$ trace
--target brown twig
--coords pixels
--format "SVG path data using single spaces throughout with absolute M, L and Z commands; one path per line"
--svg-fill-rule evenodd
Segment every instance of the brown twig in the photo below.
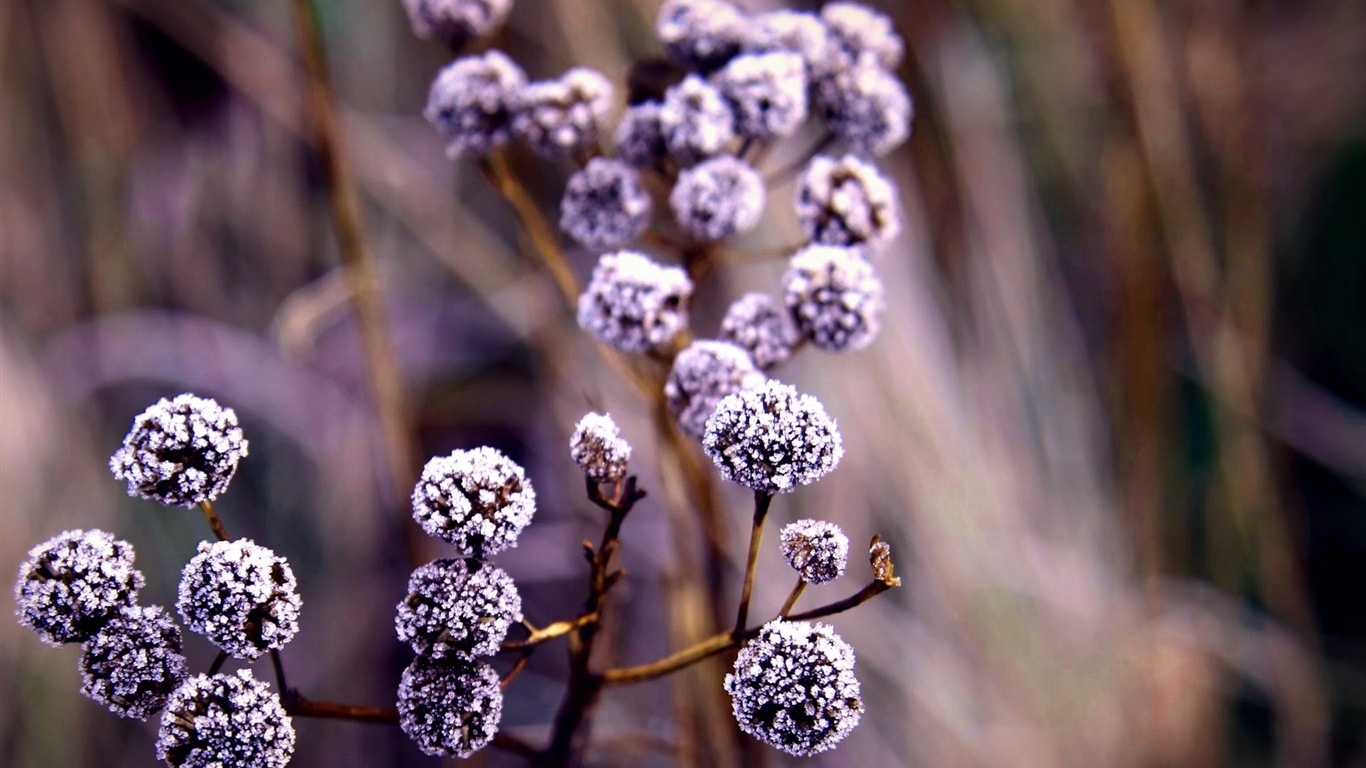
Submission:
M 400 721 L 397 709 L 392 707 L 374 707 L 347 705 L 329 702 L 312 701 L 294 692 L 293 695 L 284 697 L 283 704 L 286 711 L 290 716 L 348 720 L 380 724 L 396 724 Z
M 205 500 L 199 503 L 199 507 L 202 511 L 215 536 L 221 541 L 229 541 L 230 537 L 227 533 L 211 501 Z
M 746 570 L 733 634 L 739 634 L 746 625 L 757 561 L 765 520 L 773 498 L 771 494 L 759 491 L 754 492 L 755 505 Z
M 778 616 L 786 618 L 804 591 L 806 584 L 805 580 L 799 577 L 796 584 L 781 608 L 779 612 Z

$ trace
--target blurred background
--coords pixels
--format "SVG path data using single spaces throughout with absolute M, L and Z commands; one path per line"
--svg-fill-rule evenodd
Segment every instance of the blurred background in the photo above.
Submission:
M 809 515 L 840 522 L 855 545 L 849 575 L 803 597 L 809 608 L 854 592 L 869 578 L 857 551 L 876 532 L 890 540 L 905 586 L 831 621 L 856 650 L 868 708 L 862 726 L 835 752 L 800 762 L 737 738 L 719 689 L 724 665 L 607 693 L 595 718 L 591 765 L 1144 766 L 1366 766 L 1366 5 L 1353 1 L 885 0 L 909 48 L 900 72 L 917 102 L 913 139 L 880 163 L 900 186 L 906 228 L 879 266 L 890 299 L 881 336 L 868 350 L 839 359 L 808 349 L 776 375 L 820 397 L 840 424 L 848 454 L 837 473 L 774 504 L 777 523 Z M 257 0 L 6 0 L 0 7 L 0 572 L 13 574 L 30 546 L 70 527 L 103 527 L 136 544 L 147 602 L 171 605 L 179 570 L 208 532 L 198 514 L 129 498 L 105 465 L 134 416 L 158 398 L 192 390 L 236 409 L 252 448 L 219 508 L 228 529 L 288 556 L 302 584 L 303 630 L 283 654 L 293 683 L 315 699 L 387 705 L 410 651 L 395 640 L 391 620 L 411 566 L 404 544 L 405 474 L 426 457 L 487 443 L 525 465 L 541 499 L 536 523 L 498 563 L 518 578 L 528 618 L 540 625 L 577 613 L 587 579 L 579 542 L 602 531 L 566 449 L 569 431 L 586 410 L 609 409 L 635 447 L 634 469 L 652 495 L 629 517 L 602 663 L 644 663 L 712 629 L 698 590 L 699 524 L 648 403 L 605 364 L 527 247 L 514 217 L 469 161 L 448 161 L 440 136 L 419 117 L 429 84 L 450 52 L 414 37 L 399 0 L 332 0 L 319 4 L 340 113 L 342 151 L 356 183 L 401 382 L 402 426 L 375 405 L 308 112 L 308 83 L 288 2 Z M 154 766 L 155 723 L 125 722 L 79 696 L 78 648 L 48 649 L 12 621 L 0 621 L 0 763 L 9 766 Z M 494 41 L 539 79 L 585 64 L 621 83 L 632 60 L 657 54 L 654 0 L 521 0 Z M 784 246 L 797 241 L 790 182 L 771 190 L 763 226 L 733 244 L 725 266 L 699 287 L 692 331 L 711 337 L 729 300 L 748 288 L 777 292 Z M 394 727 L 300 720 L 295 766 L 432 765 Z M 543 646 L 509 692 L 504 729 L 540 744 L 562 691 L 563 642 Z M 734 599 L 750 517 L 747 493 L 718 484 L 721 546 L 731 561 L 709 581 Z M 515 153 L 511 161 L 552 223 L 571 166 Z M 754 615 L 776 611 L 791 584 L 773 539 L 763 553 Z M 770 169 L 803 154 L 816 129 L 770 152 Z M 202 672 L 214 655 L 205 641 L 186 638 L 191 668 Z M 572 271 L 585 279 L 597 254 L 569 248 Z M 489 748 L 476 762 L 520 766 L 522 759 Z M 437 542 L 417 542 L 421 562 L 444 554 Z

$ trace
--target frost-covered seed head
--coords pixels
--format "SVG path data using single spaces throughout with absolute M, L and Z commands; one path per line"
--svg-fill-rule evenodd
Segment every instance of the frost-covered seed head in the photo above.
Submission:
M 836 425 L 816 398 L 798 392 L 791 386 L 770 380 L 758 387 L 743 390 L 721 399 L 707 423 L 702 445 L 724 478 L 759 492 L 770 494 L 791 492 L 799 486 L 814 482 L 835 468 L 843 454 L 842 440 Z
M 764 626 L 759 635 L 742 646 L 731 674 L 725 675 L 724 688 L 731 695 L 734 716 L 743 731 L 779 750 L 795 756 L 809 756 L 832 749 L 859 725 L 863 709 L 860 685 L 854 674 L 854 651 L 828 624 L 795 622 L 778 619 Z
M 724 341 L 700 340 L 692 343 L 675 357 L 664 387 L 667 406 L 685 432 L 699 438 L 704 434 L 707 421 L 719 401 L 729 394 L 761 385 L 767 378 L 755 366 L 748 353 L 736 345 Z
M 805 64 L 809 82 L 830 71 L 832 67 L 830 60 L 833 50 L 825 24 L 815 14 L 789 10 L 776 10 L 755 16 L 747 26 L 743 50 L 753 53 L 787 51 L 799 54 Z
M 579 421 L 570 440 L 572 458 L 588 478 L 598 483 L 617 483 L 625 478 L 632 449 L 629 443 L 620 435 L 618 427 L 609 415 L 590 412 Z
M 427 533 L 453 545 L 466 557 L 486 558 L 515 546 L 517 538 L 534 516 L 536 501 L 535 492 L 522 467 L 494 448 L 480 447 L 472 450 L 457 450 L 444 457 L 436 457 L 428 461 L 413 492 L 412 499 L 415 519 Z
M 744 35 L 746 21 L 741 11 L 731 3 L 720 0 L 666 0 L 658 14 L 657 31 L 669 57 L 684 67 L 705 71 L 721 66 L 739 51 Z
M 119 450 L 111 457 L 110 468 L 116 478 L 127 482 L 129 494 L 173 505 L 189 507 L 214 498 L 225 491 L 248 447 L 233 410 L 221 407 L 215 400 L 182 394 L 171 400 L 162 399 L 138 416 Z
M 847 567 L 849 541 L 839 526 L 828 522 L 809 519 L 802 519 L 785 526 L 780 533 L 781 551 L 790 566 L 799 573 L 802 580 L 808 583 L 817 584 L 828 582 L 842 575 Z
M 768 370 L 786 361 L 790 356 L 800 336 L 788 312 L 772 297 L 765 293 L 751 292 L 739 298 L 728 309 L 721 323 L 720 338 L 746 350 L 757 367 L 762 370 Z
M 513 61 L 500 51 L 491 50 L 481 55 L 466 56 L 456 60 L 441 70 L 432 85 L 424 114 L 426 119 L 449 138 L 447 153 L 452 157 L 463 155 L 485 155 L 511 138 L 510 126 L 513 100 L 527 84 L 526 74 Z
M 795 52 L 778 51 L 769 53 L 745 54 L 734 58 L 714 76 L 714 80 L 731 107 L 735 117 L 735 131 L 742 137 L 766 140 L 795 133 L 807 119 L 808 112 L 806 67 L 801 56 Z
M 839 51 L 839 55 L 849 62 L 870 58 L 886 69 L 893 69 L 901 62 L 904 51 L 904 42 L 887 16 L 862 4 L 853 2 L 833 2 L 825 5 L 821 10 L 820 15 L 828 30 L 830 38 Z
M 186 661 L 182 653 L 182 640 L 179 628 L 161 607 L 126 606 L 84 644 L 80 664 L 82 694 L 123 717 L 145 720 L 163 708 L 171 695 L 187 676 Z
M 488 744 L 496 734 L 502 713 L 503 697 L 497 672 L 487 663 L 455 659 L 435 660 L 420 655 L 403 671 L 398 692 L 398 710 L 402 729 L 426 755 L 467 758 Z
M 884 305 L 884 290 L 881 280 L 859 249 L 834 246 L 812 245 L 801 250 L 792 258 L 784 278 L 785 302 L 800 332 L 815 346 L 826 351 L 854 351 L 867 346 L 877 334 Z
M 295 733 L 279 699 L 267 683 L 256 679 L 250 670 L 242 669 L 233 674 L 199 675 L 188 679 L 172 694 L 162 718 L 155 753 L 172 768 L 284 768 L 292 755 L 295 744 Z
M 537 153 L 547 157 L 563 156 L 597 143 L 599 132 L 611 111 L 613 100 L 613 87 L 609 80 L 598 71 L 576 66 L 557 79 L 533 83 L 522 89 L 516 98 L 512 126 L 514 135 Z
M 301 602 L 295 577 L 287 561 L 268 548 L 255 544 L 250 538 L 229 541 L 200 542 L 197 554 L 183 569 L 178 592 L 177 608 L 188 629 L 201 634 L 234 658 L 253 659 L 268 651 L 281 648 L 297 634 Z
M 716 241 L 753 228 L 759 222 L 766 200 L 764 181 L 756 169 L 743 161 L 728 155 L 720 155 L 681 172 L 670 196 L 670 204 L 680 228 L 699 240 Z
M 100 530 L 68 530 L 34 547 L 19 568 L 14 591 L 20 624 L 34 631 L 44 643 L 54 646 L 87 640 L 123 607 L 133 604 L 144 581 L 143 575 L 133 567 L 134 551 L 130 544 Z
M 511 624 L 522 620 L 520 595 L 511 577 L 501 569 L 478 560 L 468 559 L 440 559 L 417 568 L 410 576 L 407 596 L 398 604 L 395 624 L 399 639 L 410 644 L 415 652 L 434 658 L 455 657 L 471 658 L 496 653 Z
M 438 38 L 452 47 L 459 47 L 471 39 L 488 35 L 503 24 L 512 9 L 512 0 L 403 0 L 415 34 L 424 39 Z
M 913 111 L 912 101 L 903 84 L 891 73 L 869 59 L 862 59 L 853 66 L 841 70 L 819 82 L 815 92 L 815 99 L 829 127 L 839 140 L 852 149 L 878 156 L 887 154 L 908 139 Z
M 636 238 L 648 224 L 651 211 L 651 199 L 640 183 L 638 171 L 624 161 L 596 157 L 570 177 L 561 205 L 560 227 L 569 235 L 586 246 L 603 248 L 618 247 Z
M 700 77 L 690 74 L 684 80 L 668 89 L 659 112 L 660 129 L 670 158 L 680 165 L 687 166 L 723 152 L 735 137 L 733 111 L 718 89 Z
M 846 155 L 838 159 L 818 154 L 811 162 L 799 183 L 796 195 L 796 210 L 799 221 L 810 239 L 819 244 L 845 246 L 864 246 L 873 250 L 884 246 L 900 232 L 899 206 L 895 187 L 874 165 L 854 155 Z
M 628 107 L 623 113 L 614 132 L 613 143 L 616 156 L 638 168 L 655 167 L 665 156 L 667 151 L 660 121 L 661 103 L 656 101 L 647 101 Z
M 687 303 L 692 291 L 692 283 L 681 268 L 661 266 L 638 252 L 620 251 L 603 255 L 595 267 L 588 285 L 578 301 L 577 318 L 579 326 L 611 346 L 628 353 L 644 353 L 668 343 L 687 323 Z

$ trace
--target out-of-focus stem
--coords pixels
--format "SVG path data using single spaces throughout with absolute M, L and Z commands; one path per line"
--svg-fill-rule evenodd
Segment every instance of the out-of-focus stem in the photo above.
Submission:
M 204 500 L 198 504 L 212 530 L 216 537 L 221 541 L 229 541 L 230 537 L 217 514 L 212 502 L 208 500 Z
M 581 289 L 558 242 L 555 232 L 508 162 L 504 150 L 496 149 L 480 162 L 479 166 L 487 181 L 512 208 L 528 237 L 537 255 L 550 272 L 566 302 L 571 308 L 576 305 Z
M 746 625 L 758 555 L 763 533 L 764 524 L 772 499 L 773 495 L 755 490 L 755 506 L 745 575 L 733 634 L 739 634 Z

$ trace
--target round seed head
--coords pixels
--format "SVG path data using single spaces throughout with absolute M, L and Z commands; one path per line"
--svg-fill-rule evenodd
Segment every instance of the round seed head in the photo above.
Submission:
M 496 734 L 502 713 L 503 697 L 497 672 L 489 664 L 458 659 L 435 659 L 419 656 L 403 671 L 398 692 L 398 710 L 402 729 L 426 755 L 467 758 L 490 743 Z
M 790 356 L 800 336 L 790 315 L 777 301 L 767 294 L 754 292 L 746 294 L 734 302 L 728 309 L 721 323 L 720 338 L 746 350 L 757 367 L 762 370 L 768 370 L 786 361 Z
M 651 211 L 651 199 L 640 183 L 638 171 L 626 162 L 604 158 L 596 158 L 570 177 L 561 206 L 560 227 L 581 244 L 591 247 L 618 247 L 637 237 L 648 224 Z
M 666 0 L 658 14 L 657 31 L 669 57 L 682 66 L 692 69 L 708 71 L 722 65 L 740 50 L 746 22 L 742 12 L 733 4 L 719 0 Z
M 603 255 L 595 266 L 590 282 L 578 301 L 577 318 L 579 326 L 611 346 L 628 353 L 643 353 L 666 344 L 687 325 L 687 302 L 692 292 L 692 284 L 683 270 L 677 267 L 664 267 L 634 251 L 621 251 Z
M 111 457 L 110 468 L 116 478 L 127 482 L 129 494 L 173 505 L 189 507 L 216 497 L 225 491 L 237 468 L 238 462 L 248 454 L 248 446 L 232 409 L 222 407 L 213 400 L 182 393 L 172 400 L 162 399 L 138 416 L 119 450 Z
M 295 577 L 287 561 L 268 548 L 255 544 L 250 538 L 229 541 L 200 542 L 197 554 L 183 569 L 178 592 L 177 608 L 188 629 L 203 635 L 234 658 L 253 659 L 268 651 L 281 648 L 297 634 L 301 602 Z
M 571 456 L 588 478 L 598 483 L 617 483 L 625 478 L 632 449 L 628 442 L 621 437 L 617 426 L 608 414 L 588 413 L 578 423 L 570 440 Z
M 768 53 L 744 54 L 733 59 L 713 77 L 735 115 L 735 130 L 742 138 L 769 139 L 794 134 L 806 120 L 808 113 L 806 67 L 801 56 L 794 52 L 777 51 Z
M 746 52 L 757 53 L 784 51 L 792 52 L 801 56 L 805 65 L 809 81 L 831 70 L 830 58 L 834 50 L 830 41 L 825 24 L 815 14 L 789 10 L 776 10 L 754 16 L 747 26 L 743 47 Z
M 145 720 L 163 708 L 171 695 L 187 677 L 186 661 L 182 653 L 182 640 L 179 628 L 161 607 L 126 606 L 83 645 L 80 667 L 83 683 L 81 693 L 123 717 Z
M 665 384 L 666 405 L 685 432 L 699 438 L 704 434 L 707 421 L 719 401 L 724 397 L 740 390 L 761 385 L 767 378 L 754 365 L 748 353 L 736 345 L 722 341 L 701 340 L 693 342 L 676 356 Z
M 684 80 L 668 89 L 659 112 L 659 121 L 666 148 L 671 159 L 680 165 L 687 166 L 723 152 L 735 138 L 734 115 L 728 103 L 718 89 L 697 75 L 689 75 Z
M 469 40 L 490 34 L 504 23 L 512 8 L 512 0 L 403 0 L 415 34 L 422 39 L 438 39 L 457 49 Z
M 877 334 L 884 305 L 884 288 L 875 271 L 858 249 L 819 245 L 803 248 L 794 256 L 784 277 L 785 302 L 801 333 L 815 346 L 826 351 L 854 351 L 867 346 Z
M 623 113 L 614 133 L 613 143 L 616 155 L 622 160 L 638 168 L 655 167 L 665 156 L 667 151 L 660 121 L 661 103 L 656 101 L 646 101 L 628 107 Z
M 447 657 L 470 658 L 497 653 L 510 625 L 522 619 L 520 595 L 511 577 L 501 569 L 481 561 L 470 559 L 440 559 L 417 568 L 410 576 L 407 595 L 397 606 L 396 626 L 398 638 L 410 644 L 415 652 L 437 659 Z
M 853 671 L 855 660 L 852 648 L 828 625 L 821 623 L 792 622 L 779 619 L 764 626 L 759 635 L 745 644 L 737 656 L 733 673 L 725 676 L 724 687 L 732 699 L 733 713 L 742 730 L 776 749 L 795 756 L 809 756 L 832 749 L 859 724 L 863 709 L 860 685 Z
M 872 59 L 884 68 L 893 69 L 901 62 L 904 52 L 904 42 L 887 16 L 862 4 L 853 2 L 833 2 L 825 5 L 821 10 L 820 15 L 828 30 L 830 38 L 844 59 L 851 62 L 866 58 Z
M 818 83 L 814 96 L 829 127 L 839 140 L 852 149 L 880 156 L 892 151 L 909 137 L 913 108 L 911 99 L 904 86 L 893 74 L 869 59 L 861 59 L 853 65 L 841 69 Z
M 807 583 L 818 584 L 830 581 L 842 575 L 846 569 L 849 543 L 847 538 L 839 526 L 831 523 L 809 519 L 802 519 L 785 526 L 780 533 L 781 551 L 790 566 L 800 574 L 801 579 Z
M 234 674 L 200 675 L 188 679 L 172 694 L 164 712 L 156 745 L 156 755 L 172 768 L 284 768 L 292 755 L 295 743 L 295 733 L 279 699 L 266 682 L 257 680 L 249 669 L 241 669 Z
M 87 640 L 123 607 L 134 604 L 137 592 L 144 584 L 143 575 L 133 567 L 134 551 L 130 544 L 100 530 L 69 530 L 33 547 L 19 569 L 14 591 L 20 624 L 34 631 L 44 643 L 54 646 Z
M 681 172 L 670 196 L 670 205 L 681 228 L 697 239 L 708 241 L 717 241 L 752 228 L 759 222 L 766 200 L 764 180 L 753 167 L 730 155 L 719 155 Z
M 547 157 L 563 156 L 597 143 L 600 130 L 611 110 L 613 98 L 613 88 L 609 80 L 598 71 L 576 66 L 557 79 L 533 83 L 522 89 L 516 98 L 512 126 L 514 135 L 537 153 Z
M 535 514 L 535 492 L 522 467 L 494 448 L 481 447 L 471 450 L 456 450 L 448 456 L 434 458 L 428 461 L 412 495 L 414 517 L 426 532 L 455 546 L 463 556 L 483 559 L 515 546 L 517 538 Z
M 725 479 L 759 492 L 770 494 L 785 493 L 820 479 L 837 465 L 843 453 L 842 441 L 836 425 L 816 398 L 798 392 L 791 386 L 770 379 L 759 387 L 739 391 L 722 399 L 707 422 L 703 440 L 704 448 Z
M 874 249 L 884 246 L 900 232 L 899 206 L 895 188 L 889 180 L 880 174 L 876 167 L 854 155 L 845 155 L 839 159 L 819 154 L 811 162 L 799 183 L 796 195 L 796 210 L 799 221 L 810 239 L 819 244 L 842 246 L 863 246 Z
M 448 153 L 451 157 L 463 155 L 485 155 L 511 138 L 511 112 L 514 99 L 527 84 L 526 73 L 501 51 L 491 50 L 481 55 L 466 56 L 456 60 L 441 70 L 431 87 L 424 115 L 427 120 L 449 138 Z

